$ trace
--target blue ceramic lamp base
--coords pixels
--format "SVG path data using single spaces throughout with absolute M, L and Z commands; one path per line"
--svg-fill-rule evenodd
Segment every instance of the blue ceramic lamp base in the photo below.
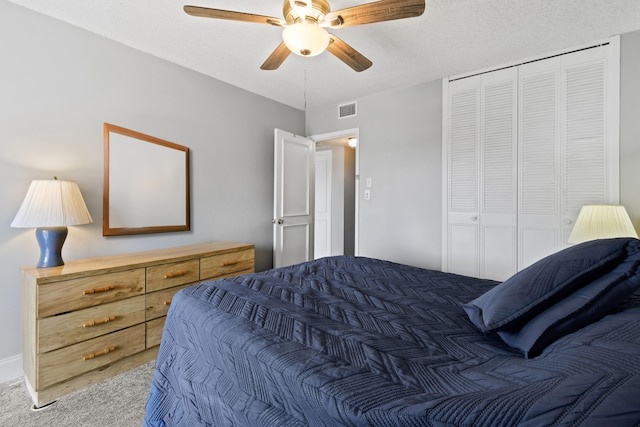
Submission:
M 44 268 L 65 265 L 61 255 L 62 248 L 68 233 L 68 230 L 66 226 L 60 227 L 40 227 L 36 229 L 36 237 L 41 251 L 39 260 L 37 264 L 37 268 Z

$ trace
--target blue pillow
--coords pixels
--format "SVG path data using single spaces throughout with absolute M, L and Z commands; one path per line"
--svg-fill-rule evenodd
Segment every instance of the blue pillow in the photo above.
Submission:
M 531 265 L 472 301 L 462 305 L 472 323 L 482 332 L 492 332 L 521 326 L 534 316 L 561 300 L 569 294 L 591 282 L 626 258 L 628 254 L 627 249 L 630 245 L 636 252 L 640 244 L 640 240 L 629 238 L 615 238 L 590 241 L 573 246 L 551 255 Z
M 610 271 L 538 314 L 521 327 L 503 330 L 498 332 L 503 341 L 512 347 L 519 349 L 528 358 L 536 357 L 545 348 L 560 337 L 573 332 L 598 320 L 613 310 L 629 296 L 640 287 L 640 252 L 637 245 L 629 245 L 630 253 L 626 260 L 616 266 Z

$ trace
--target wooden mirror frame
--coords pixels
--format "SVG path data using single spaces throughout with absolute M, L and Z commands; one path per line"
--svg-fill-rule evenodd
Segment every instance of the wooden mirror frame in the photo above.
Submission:
M 104 122 L 104 169 L 103 192 L 103 236 L 111 236 L 185 231 L 190 231 L 190 193 L 189 148 L 157 138 Z

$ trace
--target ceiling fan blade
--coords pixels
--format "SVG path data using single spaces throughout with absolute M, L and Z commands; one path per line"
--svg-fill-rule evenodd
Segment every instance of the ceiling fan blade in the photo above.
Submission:
M 279 18 L 272 17 L 247 13 L 201 7 L 197 6 L 185 5 L 183 9 L 188 14 L 192 16 L 210 18 L 221 19 L 245 22 L 264 24 L 268 24 L 276 26 L 284 26 L 285 22 Z
M 372 65 L 372 62 L 346 43 L 337 37 L 331 34 L 330 37 L 330 42 L 327 48 L 327 50 L 339 59 L 356 71 L 359 72 L 366 70 Z
M 287 47 L 283 41 L 272 53 L 260 67 L 263 70 L 274 70 L 278 68 L 284 61 L 288 57 L 291 52 Z
M 340 28 L 374 23 L 420 16 L 425 11 L 425 0 L 380 0 L 377 1 L 343 9 L 328 13 L 325 18 L 325 24 L 332 28 Z

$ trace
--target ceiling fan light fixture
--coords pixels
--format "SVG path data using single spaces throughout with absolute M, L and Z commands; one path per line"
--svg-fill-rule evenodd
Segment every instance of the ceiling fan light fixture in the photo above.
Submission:
M 303 21 L 286 27 L 283 31 L 283 40 L 288 49 L 295 54 L 302 56 L 314 56 L 323 52 L 329 44 L 330 40 L 329 33 L 323 28 L 314 23 Z

